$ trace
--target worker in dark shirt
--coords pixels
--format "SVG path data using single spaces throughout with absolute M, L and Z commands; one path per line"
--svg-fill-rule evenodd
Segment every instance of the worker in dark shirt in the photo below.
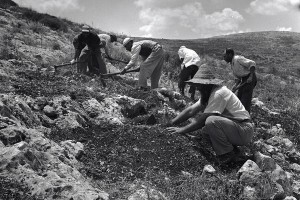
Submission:
M 87 65 L 89 69 L 89 73 L 98 75 L 101 74 L 106 74 L 107 72 L 106 65 L 103 59 L 100 49 L 105 47 L 105 42 L 100 40 L 100 39 L 97 34 L 91 31 L 89 26 L 84 25 L 82 29 L 82 32 L 73 39 L 73 43 L 75 50 L 75 54 L 74 58 L 71 62 L 72 64 L 78 61 L 77 65 L 77 69 L 78 73 L 82 73 L 86 74 L 87 72 Z

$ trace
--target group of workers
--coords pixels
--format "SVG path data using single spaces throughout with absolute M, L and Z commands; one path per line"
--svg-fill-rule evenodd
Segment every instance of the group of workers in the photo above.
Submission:
M 232 90 L 223 85 L 224 81 L 220 79 L 212 71 L 213 66 L 209 66 L 209 64 L 201 64 L 199 55 L 195 51 L 184 46 L 181 46 L 178 51 L 178 55 L 181 62 L 181 72 L 179 76 L 178 88 L 183 96 L 186 84 L 190 85 L 189 93 L 194 101 L 196 89 L 200 92 L 201 98 L 192 105 L 183 110 L 179 115 L 166 124 L 168 132 L 175 134 L 181 134 L 189 137 L 192 139 L 204 139 L 210 142 L 221 164 L 227 164 L 236 160 L 240 152 L 238 146 L 248 145 L 252 139 L 254 130 L 253 123 L 251 123 L 250 110 L 253 91 L 257 81 L 255 71 L 256 66 L 255 62 L 240 55 L 236 55 L 233 49 L 227 48 L 224 53 L 224 60 L 230 64 L 233 73 L 236 78 L 235 84 Z M 139 57 L 143 60 L 139 63 L 140 73 L 139 71 L 138 89 L 147 90 L 147 79 L 151 78 L 151 89 L 158 88 L 161 75 L 164 63 L 164 51 L 161 44 L 151 40 L 143 40 L 135 42 L 130 38 L 125 38 L 122 43 L 126 50 L 131 52 L 131 59 L 120 74 L 125 74 L 130 68 L 135 67 L 138 63 Z M 90 27 L 83 26 L 82 32 L 74 38 L 73 43 L 75 50 L 75 56 L 71 63 L 78 62 L 78 72 L 86 73 L 88 66 L 90 72 L 98 75 L 107 73 L 106 66 L 100 50 L 103 47 L 108 57 L 107 44 L 117 41 L 116 35 L 97 34 L 91 31 Z M 197 115 L 195 120 L 183 127 L 176 126 Z M 200 129 L 200 135 L 190 135 L 189 133 Z

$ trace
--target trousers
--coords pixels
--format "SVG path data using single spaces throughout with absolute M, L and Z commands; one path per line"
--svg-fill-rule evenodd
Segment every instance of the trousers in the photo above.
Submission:
M 233 149 L 233 145 L 238 146 L 242 146 L 246 145 L 250 143 L 253 137 L 254 129 L 253 124 L 249 122 L 240 122 L 234 121 L 224 117 L 218 116 L 209 116 L 205 122 L 205 126 L 201 130 L 202 135 L 205 139 L 209 140 L 217 156 L 218 155 L 222 155 L 231 152 Z
M 178 87 L 181 93 L 184 94 L 184 90 L 186 85 L 185 81 L 187 81 L 193 78 L 195 74 L 196 74 L 198 70 L 198 66 L 194 65 L 190 65 L 192 66 L 185 67 L 182 69 L 179 76 Z M 190 92 L 193 97 L 195 95 L 196 87 L 192 85 L 191 85 L 189 90 L 189 94 Z
M 83 48 L 79 57 L 78 70 L 79 73 L 87 73 L 87 66 L 88 68 L 90 73 L 99 75 L 100 74 L 106 74 L 107 72 L 106 65 L 103 59 L 102 54 L 99 48 L 92 49 L 87 46 L 84 49 Z
M 139 78 L 138 85 L 140 87 L 147 87 L 147 79 L 151 77 L 151 89 L 153 89 L 158 88 L 164 62 L 164 51 L 160 45 L 156 45 L 153 49 L 151 54 L 141 63 L 140 68 Z
M 248 83 L 245 83 L 243 86 L 239 88 L 237 92 L 237 96 L 240 100 L 241 102 L 244 106 L 246 110 L 250 113 L 251 108 L 251 104 L 253 93 L 253 91 L 257 83 L 257 78 L 255 73 L 254 72 L 252 82 Z M 241 82 L 242 84 L 248 80 L 249 75 L 242 78 L 241 77 Z

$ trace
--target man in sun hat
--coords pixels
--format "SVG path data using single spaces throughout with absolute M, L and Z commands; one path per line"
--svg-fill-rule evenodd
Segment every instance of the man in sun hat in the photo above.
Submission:
M 101 54 L 100 48 L 104 48 L 105 44 L 101 42 L 97 34 L 93 32 L 92 32 L 90 27 L 86 25 L 85 24 L 82 28 L 82 32 L 73 39 L 73 45 L 75 49 L 75 53 L 74 58 L 71 62 L 72 63 L 76 63 L 74 62 L 78 61 L 77 68 L 78 73 L 82 73 L 86 74 L 87 72 L 87 65 L 89 69 L 89 73 L 99 75 L 100 73 L 102 74 L 106 74 L 107 72 L 106 65 Z
M 194 76 L 198 70 L 201 64 L 200 63 L 200 58 L 198 54 L 193 50 L 185 47 L 186 46 L 181 46 L 178 51 L 178 53 L 181 63 L 181 71 L 179 76 L 178 87 L 182 95 L 184 95 L 184 91 L 186 83 L 185 81 L 186 81 L 194 77 Z M 191 85 L 189 91 L 189 92 L 191 95 L 191 99 L 195 100 L 194 99 L 195 93 L 195 86 Z
M 158 88 L 163 65 L 164 63 L 164 51 L 161 45 L 156 42 L 149 40 L 144 40 L 137 42 L 133 42 L 132 38 L 125 38 L 123 41 L 123 46 L 127 49 L 125 50 L 131 51 L 132 56 L 127 66 L 123 69 L 122 74 L 123 74 L 129 69 L 134 66 L 136 66 L 138 61 L 138 57 L 141 56 L 143 61 L 140 65 L 140 69 L 138 85 L 140 89 L 147 90 L 147 79 L 151 77 L 151 89 Z
M 176 133 L 185 135 L 188 133 L 195 131 L 199 129 L 202 137 L 209 140 L 221 164 L 227 164 L 233 161 L 237 155 L 236 146 L 240 146 L 249 144 L 253 136 L 253 125 L 250 121 L 250 116 L 248 112 L 234 93 L 225 86 L 222 86 L 223 80 L 217 79 L 212 71 L 212 67 L 207 64 L 202 64 L 192 80 L 187 81 L 187 83 L 192 84 L 201 92 L 201 98 L 197 102 L 184 110 L 176 117 L 169 122 L 167 126 L 177 125 L 200 113 L 200 114 L 194 121 L 187 125 L 182 127 L 170 127 L 166 129 L 171 133 Z
M 237 95 L 248 112 L 250 113 L 251 103 L 252 99 L 253 91 L 257 83 L 256 72 L 255 74 L 256 63 L 252 60 L 245 58 L 244 56 L 236 55 L 235 54 L 234 50 L 230 48 L 227 48 L 224 53 L 224 60 L 229 63 L 230 63 L 233 73 L 236 78 L 235 84 L 232 90 L 234 93 L 237 89 Z

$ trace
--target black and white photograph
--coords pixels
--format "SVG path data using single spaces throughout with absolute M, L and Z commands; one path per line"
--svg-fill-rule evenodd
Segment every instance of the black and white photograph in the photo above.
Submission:
M 300 0 L 0 0 L 0 200 L 233 200 L 300 200 Z

